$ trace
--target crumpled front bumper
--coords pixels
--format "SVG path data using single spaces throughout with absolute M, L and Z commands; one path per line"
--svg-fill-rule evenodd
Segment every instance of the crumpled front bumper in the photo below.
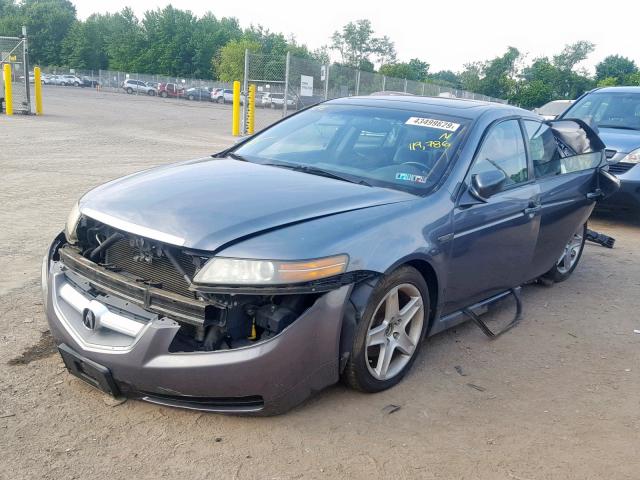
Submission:
M 43 288 L 46 302 L 46 312 L 52 335 L 58 344 L 63 344 L 81 356 L 109 369 L 119 389 L 124 395 L 164 405 L 210 411 L 268 415 L 281 413 L 300 403 L 314 392 L 339 380 L 339 343 L 344 307 L 352 289 L 348 285 L 324 294 L 290 326 L 277 336 L 247 347 L 211 352 L 169 353 L 169 346 L 181 325 L 173 320 L 146 312 L 132 310 L 133 315 L 106 307 L 97 298 L 89 298 L 83 290 L 75 287 L 78 278 L 69 279 L 64 265 L 48 257 L 43 265 Z M 99 325 L 93 333 L 83 324 L 83 312 L 89 302 L 99 313 L 96 320 Z M 130 322 L 121 322 L 119 316 Z M 124 330 L 116 331 L 122 325 Z

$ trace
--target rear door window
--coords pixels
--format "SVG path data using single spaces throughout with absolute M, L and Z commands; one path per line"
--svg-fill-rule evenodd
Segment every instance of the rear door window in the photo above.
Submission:
M 535 176 L 539 178 L 557 175 L 561 173 L 561 169 L 560 154 L 556 140 L 550 127 L 540 122 L 535 121 L 525 120 L 524 122 L 528 145 L 534 169 Z

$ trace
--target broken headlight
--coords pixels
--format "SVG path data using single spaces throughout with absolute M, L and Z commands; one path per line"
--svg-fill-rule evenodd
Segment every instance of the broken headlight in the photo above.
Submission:
M 77 228 L 81 215 L 78 203 L 77 201 L 72 208 L 68 216 L 66 223 L 64 232 L 66 238 L 69 243 L 74 244 L 78 242 L 77 233 Z
M 285 285 L 312 281 L 330 277 L 344 273 L 348 264 L 348 255 L 338 255 L 318 259 L 298 261 L 259 260 L 215 257 L 208 261 L 195 277 L 193 282 L 203 284 L 234 285 Z

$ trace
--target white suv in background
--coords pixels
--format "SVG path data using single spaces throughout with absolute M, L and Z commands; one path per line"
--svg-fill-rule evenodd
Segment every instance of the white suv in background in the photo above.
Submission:
M 128 79 L 123 82 L 121 86 L 127 94 L 139 93 L 146 94 L 150 96 L 154 96 L 157 94 L 157 90 L 155 88 L 144 82 L 139 80 Z
M 233 103 L 233 89 L 214 88 L 211 93 L 211 101 L 219 103 Z

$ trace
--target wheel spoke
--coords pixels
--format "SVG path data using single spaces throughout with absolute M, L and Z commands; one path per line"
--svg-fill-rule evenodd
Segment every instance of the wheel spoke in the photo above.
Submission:
M 379 345 L 385 343 L 386 339 L 385 333 L 387 326 L 386 322 L 383 322 L 382 324 L 369 330 L 367 336 L 367 346 L 372 346 Z
M 388 342 L 381 346 L 375 371 L 379 379 L 383 379 L 386 377 L 391 361 L 395 348 L 395 344 Z
M 402 330 L 396 340 L 397 347 L 400 352 L 407 355 L 411 355 L 415 349 L 415 344 L 411 338 Z
M 411 297 L 411 299 L 402 309 L 399 313 L 400 319 L 401 317 L 400 325 L 403 331 L 415 316 L 422 306 L 421 297 Z
M 571 249 L 567 249 L 563 261 L 563 265 L 566 270 L 569 270 L 571 267 Z
M 399 311 L 399 301 L 398 288 L 396 287 L 390 291 L 385 301 L 385 320 L 389 321 L 394 317 L 398 315 Z

